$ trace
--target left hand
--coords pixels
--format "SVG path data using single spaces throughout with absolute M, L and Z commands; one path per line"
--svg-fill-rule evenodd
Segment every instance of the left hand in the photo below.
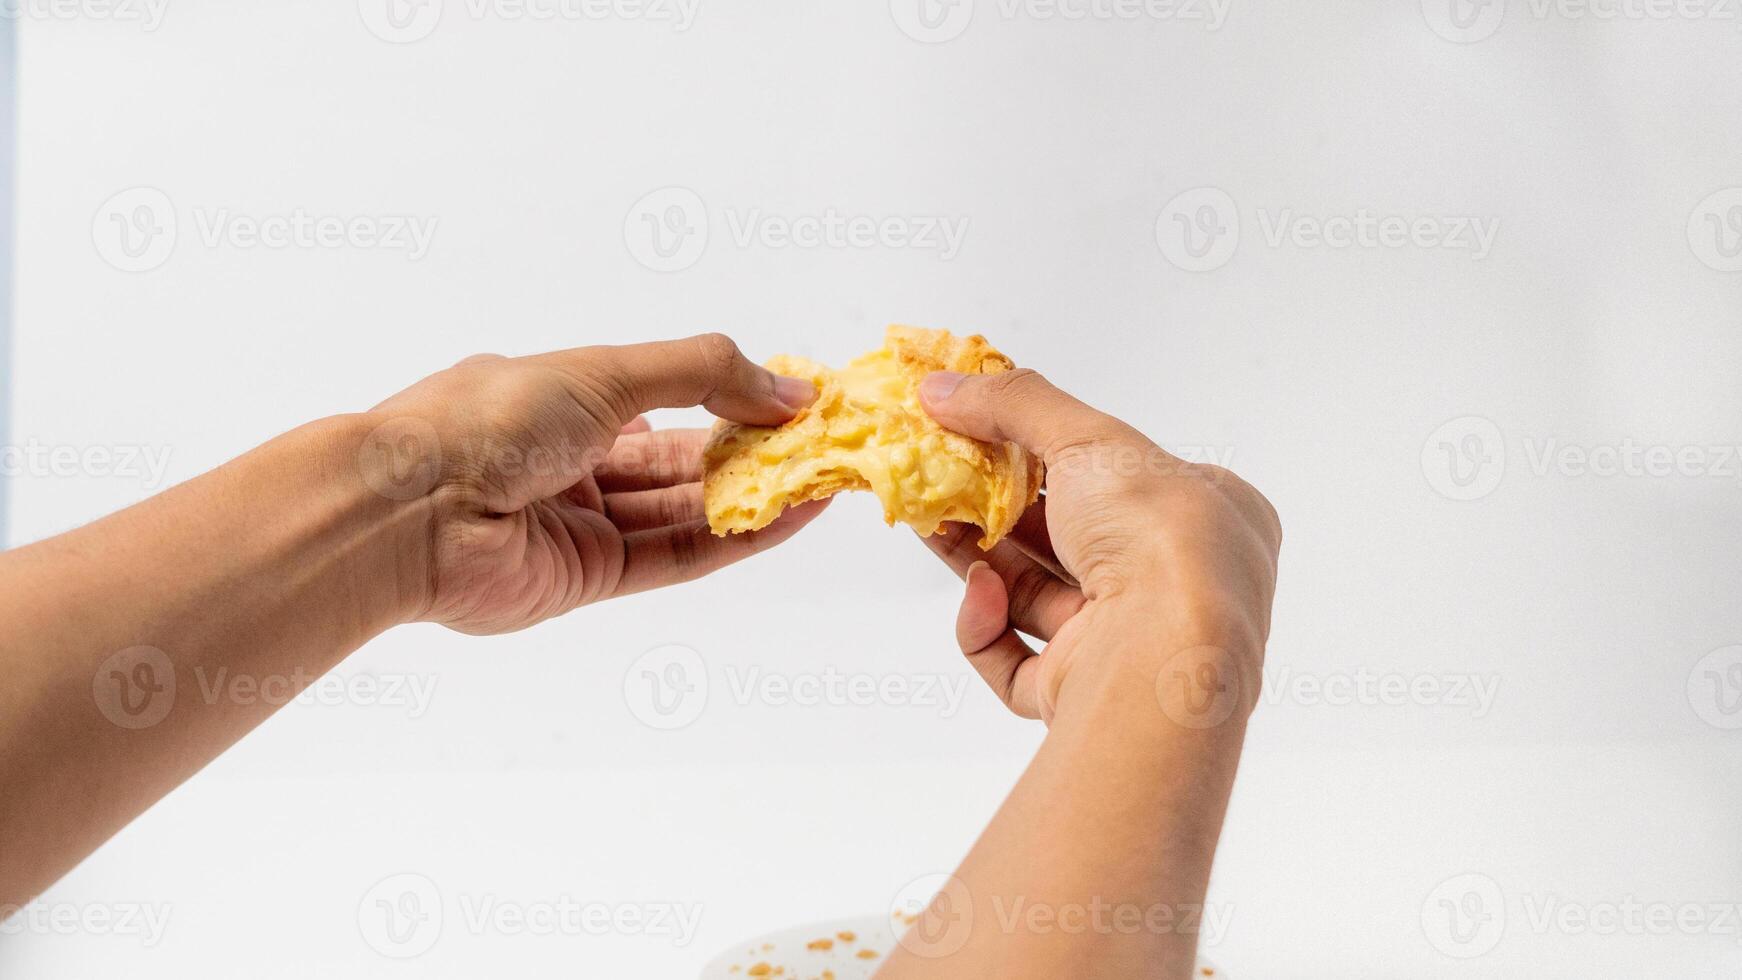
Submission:
M 705 521 L 700 481 L 706 429 L 652 430 L 640 413 L 658 407 L 703 406 L 718 416 L 747 424 L 779 425 L 816 396 L 809 382 L 776 376 L 746 359 L 730 338 L 715 333 L 679 341 L 585 348 L 521 358 L 479 355 L 424 380 L 372 410 L 381 421 L 364 450 L 384 461 L 371 483 L 392 489 L 406 478 L 429 485 L 418 498 L 429 506 L 430 541 L 423 618 L 466 633 L 487 634 L 517 630 L 591 602 L 691 580 L 784 541 L 820 512 L 823 502 L 796 507 L 762 530 L 716 538 Z

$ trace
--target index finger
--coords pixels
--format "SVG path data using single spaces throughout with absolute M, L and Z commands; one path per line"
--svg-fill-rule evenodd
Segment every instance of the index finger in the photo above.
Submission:
M 777 376 L 747 359 L 733 340 L 717 332 L 680 340 L 588 348 L 548 355 L 576 374 L 602 387 L 609 395 L 609 409 L 620 417 L 604 420 L 617 429 L 642 412 L 657 408 L 701 406 L 724 419 L 754 425 L 779 425 L 815 399 L 815 388 L 806 380 Z

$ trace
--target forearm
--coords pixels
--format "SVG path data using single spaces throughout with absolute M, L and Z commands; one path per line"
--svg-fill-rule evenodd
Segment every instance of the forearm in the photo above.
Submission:
M 1243 690 L 1227 637 L 1218 637 L 1213 655 L 1205 638 L 1182 636 L 1115 616 L 1095 616 L 1082 647 L 1094 661 L 1074 664 L 1051 729 L 1040 751 L 956 874 L 950 909 L 930 923 L 936 942 L 910 934 L 883 975 L 893 978 L 992 976 L 1016 978 L 1069 976 L 1186 977 L 1192 966 L 1210 868 L 1241 750 L 1251 689 Z M 1199 667 L 1220 672 L 1222 693 L 1183 689 L 1172 683 L 1182 667 L 1195 685 Z M 961 917 L 965 897 L 972 916 Z
M 371 427 L 365 416 L 347 416 L 307 425 L 191 482 L 81 529 L 0 556 L 0 736 L 0 906 L 30 899 L 114 832 L 266 718 L 285 699 L 231 696 L 236 685 L 274 684 L 292 695 L 370 638 L 411 614 L 425 587 L 410 574 L 428 543 L 423 501 L 395 501 L 369 489 L 357 461 Z

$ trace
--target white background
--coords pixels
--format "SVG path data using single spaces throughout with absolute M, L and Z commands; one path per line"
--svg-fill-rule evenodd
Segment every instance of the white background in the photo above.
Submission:
M 1233 2 L 1220 25 L 1174 17 L 1051 19 L 980 0 L 927 33 L 906 1 L 702 3 L 688 29 L 642 16 L 544 20 L 448 0 L 427 36 L 384 33 L 381 4 L 168 2 L 158 25 L 28 7 L 20 20 L 17 295 L 11 445 L 76 450 L 80 464 L 12 466 L 11 543 L 47 537 L 162 489 L 147 476 L 91 461 L 92 448 L 169 454 L 164 482 L 186 479 L 301 421 L 360 408 L 462 357 L 726 330 L 758 359 L 783 350 L 838 362 L 874 345 L 892 320 L 975 332 L 1177 451 L 1210 450 L 1270 495 L 1288 528 L 1266 680 L 1212 889 L 1233 925 L 1208 952 L 1235 977 L 1731 976 L 1742 966 L 1742 922 L 1648 934 L 1540 921 L 1544 906 L 1597 912 L 1628 900 L 1682 907 L 1742 902 L 1742 693 L 1727 646 L 1740 643 L 1737 460 L 1710 448 L 1742 443 L 1742 277 L 1726 258 L 1742 232 L 1720 191 L 1742 185 L 1742 11 L 1633 18 L 1496 0 L 1455 29 L 1450 5 Z M 345 663 L 342 676 L 409 675 L 435 688 L 426 710 L 358 698 L 289 707 L 42 897 L 84 911 L 145 902 L 171 910 L 161 938 L 12 926 L 0 939 L 5 976 L 686 976 L 745 935 L 813 919 L 879 912 L 909 879 L 954 866 L 1041 738 L 971 685 L 964 704 L 792 705 L 734 693 L 747 674 L 971 679 L 951 643 L 956 580 L 864 498 L 844 500 L 787 547 L 690 587 L 613 603 L 514 636 L 473 640 L 425 626 L 393 631 Z M 580 902 L 701 904 L 702 926 L 688 944 L 638 934 L 518 936 L 467 927 L 463 910 L 489 898 L 522 908 L 566 896 Z M 201 235 L 219 212 L 255 220 L 294 213 L 437 222 L 427 255 L 352 245 L 251 248 Z M 733 223 L 826 213 L 969 222 L 960 250 L 739 244 Z M 625 701 L 638 656 L 667 643 L 693 648 L 709 671 L 706 708 L 688 728 L 654 731 Z M 427 876 L 446 912 L 433 946 L 415 960 L 388 960 L 365 939 L 371 886 L 406 872 Z M 1363 213 L 1497 228 L 1488 252 L 1405 243 L 1333 248 L 1285 230 Z M 178 225 L 172 252 L 149 271 L 120 271 L 110 199 L 135 186 L 160 190 Z M 639 200 L 672 185 L 695 193 L 709 229 L 687 269 L 653 272 Z M 1551 447 L 1688 449 L 1701 463 L 1672 475 L 1594 473 L 1538 458 Z M 1366 673 L 1420 685 L 1476 679 L 1497 693 L 1486 710 L 1443 695 L 1331 704 L 1313 691 Z M 1178 229 L 1206 204 L 1225 235 L 1201 272 Z M 1444 905 L 1472 883 L 1488 925 L 1448 943 Z

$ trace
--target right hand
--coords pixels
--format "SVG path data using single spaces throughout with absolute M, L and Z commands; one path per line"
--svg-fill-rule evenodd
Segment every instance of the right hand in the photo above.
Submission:
M 1270 617 L 1282 531 L 1275 509 L 1258 491 L 1223 467 L 1190 463 L 1165 452 L 1135 429 L 1074 399 L 1029 369 L 986 375 L 931 374 L 919 387 L 923 406 L 944 427 L 986 442 L 1014 442 L 1043 459 L 1047 469 L 1046 493 L 1027 510 L 1010 536 L 986 553 L 977 548 L 978 529 L 963 525 L 924 540 L 967 582 L 956 628 L 960 648 L 994 691 L 1019 715 L 1050 722 L 1068 696 L 1067 678 L 1085 662 L 1139 642 L 1161 662 L 1185 649 L 1225 652 L 1241 677 L 1242 719 L 1256 702 L 1257 684 Z M 1048 641 L 1038 656 L 1015 630 Z

